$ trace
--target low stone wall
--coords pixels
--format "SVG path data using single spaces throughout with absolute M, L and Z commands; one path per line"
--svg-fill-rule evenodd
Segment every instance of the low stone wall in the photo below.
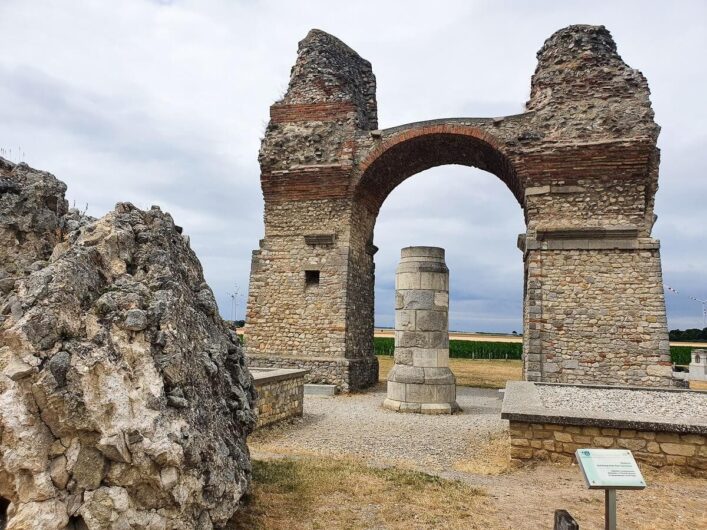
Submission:
M 286 419 L 303 415 L 304 387 L 305 378 L 307 370 L 274 369 L 251 367 L 257 394 L 258 428 Z
M 621 448 L 631 450 L 637 461 L 657 467 L 676 466 L 698 476 L 707 478 L 707 436 L 700 434 L 682 434 L 670 432 L 636 430 L 573 425 L 562 425 L 554 423 L 544 423 L 540 424 L 510 421 L 511 445 L 511 458 L 521 462 L 533 460 L 549 460 L 553 462 L 573 463 L 575 451 L 580 448 Z
M 672 467 L 707 479 L 707 393 L 669 389 L 657 390 L 631 387 L 543 384 L 527 382 L 509 382 L 505 390 L 502 417 L 510 421 L 511 459 L 516 463 L 544 460 L 561 463 L 572 463 L 575 459 L 575 450 L 582 448 L 614 448 L 631 450 L 637 462 L 657 467 Z
M 275 356 L 260 354 L 252 354 L 248 352 L 247 355 L 250 365 L 260 367 L 306 370 L 305 382 L 315 384 L 332 384 L 337 386 L 337 392 L 348 392 L 370 387 L 378 382 L 378 358 L 373 356 L 356 359 L 311 357 L 295 357 Z

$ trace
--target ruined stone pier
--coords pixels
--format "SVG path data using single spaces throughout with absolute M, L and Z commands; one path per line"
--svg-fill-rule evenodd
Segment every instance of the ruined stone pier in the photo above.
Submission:
M 313 29 L 301 43 L 286 95 L 270 107 L 270 120 L 260 149 L 261 183 L 265 205 L 265 236 L 253 253 L 246 330 L 248 354 L 252 365 L 309 369 L 308 382 L 334 384 L 344 392 L 376 384 L 378 367 L 373 348 L 375 223 L 387 195 L 408 178 L 432 167 L 448 164 L 472 166 L 494 174 L 508 187 L 507 199 L 518 202 L 527 224 L 517 243 L 524 263 L 523 318 L 524 377 L 531 381 L 650 386 L 656 387 L 673 385 L 660 259 L 660 242 L 652 237 L 659 162 L 658 134 L 645 77 L 623 61 L 609 32 L 602 26 L 573 25 L 556 32 L 542 45 L 523 114 L 490 118 L 451 117 L 378 129 L 376 82 L 370 63 L 341 41 L 324 32 Z
M 417 246 L 402 249 L 401 260 L 396 272 L 395 351 L 395 363 L 388 377 L 387 397 L 382 406 L 394 411 L 433 414 L 450 414 L 457 411 L 455 378 L 449 367 L 448 309 L 449 305 L 449 272 L 445 262 L 445 252 L 443 248 Z

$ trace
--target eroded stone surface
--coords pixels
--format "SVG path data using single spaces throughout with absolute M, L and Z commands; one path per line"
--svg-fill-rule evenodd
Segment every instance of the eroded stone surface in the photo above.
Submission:
M 250 461 L 245 439 L 254 424 L 252 381 L 237 340 L 214 311 L 215 303 L 199 262 L 169 216 L 156 207 L 144 212 L 125 202 L 97 221 L 68 210 L 63 194 L 66 187 L 50 174 L 0 161 L 0 279 L 13 278 L 2 286 L 0 341 L 0 495 L 10 501 L 8 529 L 62 529 L 80 522 L 91 529 L 124 528 L 207 528 L 225 523 L 235 511 L 240 498 L 250 485 Z

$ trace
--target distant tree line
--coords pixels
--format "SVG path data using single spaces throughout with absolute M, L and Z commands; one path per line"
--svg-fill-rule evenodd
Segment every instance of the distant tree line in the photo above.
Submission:
M 680 329 L 670 330 L 669 333 L 669 339 L 672 341 L 684 342 L 697 341 L 707 341 L 707 328 L 701 329 L 696 329 L 678 330 Z

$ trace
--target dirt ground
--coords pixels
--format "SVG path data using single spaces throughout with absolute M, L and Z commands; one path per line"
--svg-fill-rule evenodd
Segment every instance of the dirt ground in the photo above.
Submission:
M 423 488 L 408 489 L 409 483 L 392 481 L 377 488 L 361 469 L 367 469 L 374 478 L 379 468 L 355 459 L 357 472 L 346 471 L 338 476 L 334 473 L 328 480 L 317 477 L 320 489 L 314 492 L 311 504 L 318 507 L 311 511 L 303 510 L 302 498 L 294 489 L 288 499 L 287 491 L 273 495 L 272 485 L 255 484 L 255 494 L 240 516 L 249 525 L 232 528 L 362 528 L 441 528 L 534 529 L 551 528 L 555 509 L 566 509 L 576 518 L 582 530 L 603 529 L 603 491 L 587 490 L 576 466 L 560 466 L 549 464 L 504 471 L 491 475 L 453 470 L 427 474 L 444 480 L 438 488 L 428 492 Z M 693 530 L 707 528 L 707 485 L 704 480 L 644 468 L 644 474 L 649 486 L 644 491 L 622 491 L 618 493 L 618 528 L 641 530 L 676 529 Z M 282 459 L 291 463 L 312 461 L 312 456 L 301 456 L 290 450 L 284 455 L 276 453 L 263 453 L 254 448 L 253 456 L 257 465 L 265 465 Z M 341 458 L 317 457 L 317 465 L 336 469 L 343 465 L 350 466 L 349 461 L 343 454 Z M 451 503 L 448 492 L 454 490 L 467 496 L 460 506 L 458 497 Z M 434 507 L 418 503 L 421 497 L 438 502 Z M 410 470 L 403 465 L 389 469 L 395 473 Z M 400 506 L 405 506 L 407 514 L 401 513 Z
M 264 485 L 256 482 L 254 494 L 242 515 L 252 528 L 453 528 L 528 529 L 551 528 L 555 509 L 567 509 L 578 521 L 582 530 L 603 528 L 603 491 L 587 490 L 578 467 L 548 464 L 510 469 L 507 423 L 499 417 L 501 394 L 487 389 L 461 389 L 457 399 L 466 412 L 447 418 L 417 415 L 400 425 L 405 416 L 381 409 L 379 405 L 384 396 L 384 385 L 369 392 L 331 398 L 306 398 L 304 418 L 256 432 L 249 443 L 256 466 L 269 478 Z M 618 492 L 619 529 L 707 529 L 707 481 L 641 466 L 649 486 L 644 490 Z M 314 478 L 305 493 L 291 486 L 283 472 L 284 486 L 268 468 L 283 459 L 301 476 Z M 405 472 L 422 473 L 414 481 Z M 437 509 L 449 497 L 445 510 Z M 380 470 L 390 471 L 383 481 Z M 304 498 L 312 508 L 305 510 Z M 459 495 L 469 500 L 460 504 Z

